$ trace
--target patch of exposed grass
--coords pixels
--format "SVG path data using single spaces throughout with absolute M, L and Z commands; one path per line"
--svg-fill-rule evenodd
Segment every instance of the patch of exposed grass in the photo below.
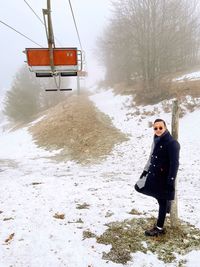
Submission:
M 95 234 L 88 230 L 84 230 L 86 231 L 83 231 L 83 240 L 87 238 L 94 238 L 97 236 Z
M 83 204 L 77 204 L 76 209 L 89 209 L 90 205 L 84 202 Z
M 142 213 L 135 209 L 132 209 L 129 213 L 129 214 L 134 215 L 141 215 Z
M 57 219 L 63 219 L 61 220 L 65 219 L 65 214 L 63 214 L 55 213 L 53 217 Z
M 158 259 L 159 259 L 166 263 L 170 263 L 176 260 L 175 252 L 176 254 L 183 255 L 193 250 L 200 250 L 200 230 L 191 225 L 187 223 L 181 222 L 180 226 L 176 229 L 172 229 L 168 223 L 166 223 L 166 229 L 167 231 L 165 235 L 157 237 L 146 237 L 143 232 L 154 224 L 155 220 L 154 218 L 147 219 L 139 218 L 141 219 L 124 220 L 126 221 L 109 223 L 108 228 L 102 235 L 96 238 L 98 243 L 108 245 L 112 245 L 111 250 L 107 253 L 103 252 L 103 259 L 112 261 L 116 263 L 126 264 L 131 258 L 131 253 L 139 252 L 147 253 L 147 251 L 151 251 L 152 253 L 157 255 Z

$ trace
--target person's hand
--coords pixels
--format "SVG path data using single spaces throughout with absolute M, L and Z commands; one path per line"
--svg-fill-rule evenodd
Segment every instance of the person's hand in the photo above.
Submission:
M 148 172 L 144 170 L 141 175 L 140 178 L 140 179 L 145 176 L 146 176 Z

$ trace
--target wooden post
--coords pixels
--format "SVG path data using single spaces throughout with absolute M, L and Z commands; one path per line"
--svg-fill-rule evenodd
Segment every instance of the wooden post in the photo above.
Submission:
M 175 140 L 178 140 L 178 136 L 179 118 L 179 102 L 177 99 L 173 101 L 172 116 L 172 121 L 171 126 L 172 124 L 172 130 L 171 128 L 172 135 Z M 175 193 L 175 198 L 172 202 L 172 205 L 170 215 L 171 227 L 177 227 L 178 225 L 178 204 L 177 193 L 177 189 Z M 175 190 L 177 187 L 177 180 L 176 178 L 175 185 Z

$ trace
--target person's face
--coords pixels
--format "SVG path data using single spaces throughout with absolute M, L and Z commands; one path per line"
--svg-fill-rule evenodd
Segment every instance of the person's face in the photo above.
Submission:
M 157 122 L 153 124 L 153 127 L 155 135 L 160 136 L 166 131 L 166 127 L 162 121 L 158 122 Z

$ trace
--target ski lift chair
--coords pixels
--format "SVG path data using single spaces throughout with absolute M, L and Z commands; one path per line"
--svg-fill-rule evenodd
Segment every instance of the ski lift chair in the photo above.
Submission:
M 82 55 L 81 51 L 76 48 L 53 48 L 53 64 L 51 64 L 50 56 L 50 52 L 49 48 L 26 48 L 25 51 L 27 59 L 28 66 L 30 67 L 30 70 L 36 74 L 36 77 L 50 77 L 57 76 L 59 75 L 64 77 L 69 76 L 77 76 L 77 72 L 81 71 L 82 69 Z

